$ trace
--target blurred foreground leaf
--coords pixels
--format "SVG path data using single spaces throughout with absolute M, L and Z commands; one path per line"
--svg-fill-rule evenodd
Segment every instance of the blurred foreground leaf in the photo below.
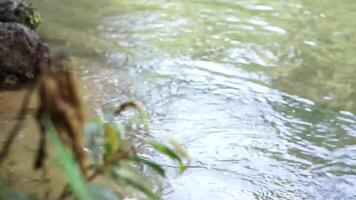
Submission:
M 141 158 L 142 157 L 134 156 L 136 157 L 131 157 L 127 159 L 131 161 L 132 161 L 146 165 L 155 171 L 160 175 L 164 177 L 165 177 L 165 172 L 163 168 L 158 164 L 149 160 Z
M 114 124 L 110 123 L 105 123 L 104 126 L 104 132 L 105 142 L 104 146 L 105 150 L 104 157 L 105 160 L 109 160 L 110 156 L 119 149 L 122 139 L 120 134 L 117 129 L 117 128 Z
M 46 133 L 48 134 L 49 138 L 53 145 L 53 147 L 57 155 L 59 163 L 62 168 L 68 179 L 69 184 L 75 196 L 80 200 L 92 200 L 91 196 L 88 189 L 83 176 L 77 164 L 74 160 L 71 152 L 63 145 L 58 136 L 57 132 L 54 128 L 52 123 L 50 120 L 46 120 L 44 124 L 45 125 Z
M 177 161 L 179 166 L 179 172 L 182 173 L 186 170 L 186 167 L 182 161 L 182 160 L 173 150 L 166 146 L 162 144 L 152 141 L 148 142 L 154 149 L 163 154 L 171 158 L 172 159 Z
M 169 141 L 171 145 L 172 145 L 179 156 L 185 158 L 189 159 L 189 155 L 186 149 L 180 144 L 175 140 L 174 139 L 170 139 Z
M 142 192 L 143 193 L 152 200 L 160 200 L 160 198 L 144 184 L 143 184 L 141 180 L 132 173 L 129 171 L 121 169 L 113 169 L 111 172 L 111 176 L 115 179 L 118 184 L 123 185 L 130 186 Z

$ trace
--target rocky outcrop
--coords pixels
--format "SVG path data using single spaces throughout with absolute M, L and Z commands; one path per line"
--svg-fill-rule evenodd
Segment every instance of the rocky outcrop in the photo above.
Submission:
M 40 17 L 38 12 L 25 0 L 0 0 L 0 88 L 6 87 L 8 85 L 19 85 L 19 83 L 34 79 L 39 72 L 39 66 L 44 64 L 48 65 L 49 57 L 49 50 L 46 44 L 42 42 L 38 35 L 34 30 L 40 23 Z
M 0 21 L 3 22 L 15 22 L 23 24 L 31 28 L 32 29 L 34 29 L 40 24 L 41 20 L 39 13 L 25 0 L 0 0 Z
M 21 24 L 17 23 L 4 23 L 0 22 L 0 79 L 5 80 L 10 76 L 17 79 L 15 82 L 21 82 L 33 79 L 39 72 L 39 68 L 40 64 L 48 63 L 49 59 L 49 50 L 46 44 L 41 41 L 36 32 L 25 26 Z

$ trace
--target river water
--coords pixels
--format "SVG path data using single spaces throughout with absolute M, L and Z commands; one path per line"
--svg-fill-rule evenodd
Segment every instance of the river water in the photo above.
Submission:
M 356 199 L 356 56 L 356 11 L 356 3 L 352 0 L 251 0 L 149 0 L 34 0 L 44 20 L 39 30 L 40 35 L 48 41 L 54 54 L 69 55 L 81 87 L 91 115 L 107 113 L 124 99 L 137 99 L 146 105 L 150 114 L 149 134 L 158 140 L 164 141 L 168 138 L 174 138 L 186 147 L 192 159 L 191 168 L 181 176 L 170 175 L 162 193 L 163 199 L 181 200 L 220 199 L 224 200 L 315 199 Z

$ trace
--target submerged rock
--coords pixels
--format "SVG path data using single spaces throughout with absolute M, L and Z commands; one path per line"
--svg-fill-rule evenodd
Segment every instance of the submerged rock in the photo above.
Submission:
M 0 0 L 0 21 L 3 22 L 15 22 L 23 24 L 31 28 L 32 29 L 34 29 L 40 24 L 41 20 L 40 16 L 38 11 L 37 11 L 25 0 Z
M 14 79 L 14 77 L 19 81 L 23 82 L 29 80 L 34 79 L 39 72 L 39 65 L 41 64 L 48 63 L 49 59 L 49 50 L 46 44 L 42 42 L 36 32 L 21 24 L 17 23 L 4 23 L 0 22 L 0 82 L 8 82 L 9 78 Z

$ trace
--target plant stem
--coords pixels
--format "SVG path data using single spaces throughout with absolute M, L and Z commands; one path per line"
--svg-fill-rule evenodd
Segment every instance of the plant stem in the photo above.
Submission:
M 6 139 L 0 152 L 0 165 L 1 165 L 9 153 L 10 151 L 10 147 L 11 147 L 21 128 L 23 124 L 23 122 L 28 111 L 28 107 L 29 105 L 30 99 L 35 89 L 32 86 L 26 94 L 22 102 L 21 107 L 17 116 L 18 120 L 19 120 L 14 126 L 9 133 Z

